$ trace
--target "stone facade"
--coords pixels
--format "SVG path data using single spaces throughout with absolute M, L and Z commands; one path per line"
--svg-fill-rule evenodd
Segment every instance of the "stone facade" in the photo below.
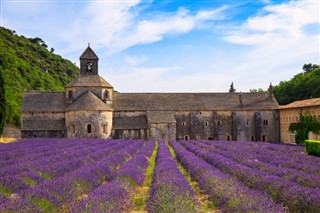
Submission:
M 320 122 L 320 98 L 313 98 L 315 99 L 310 99 L 299 101 L 294 102 L 287 105 L 281 106 L 280 107 L 280 120 L 281 142 L 284 143 L 290 143 L 295 144 L 295 133 L 289 131 L 289 127 L 291 123 L 296 123 L 300 121 L 300 116 L 302 115 L 309 114 L 315 116 Z M 309 135 L 309 139 L 311 139 L 320 140 L 320 136 L 310 133 Z
M 79 138 L 136 138 L 173 140 L 177 139 L 208 140 L 226 140 L 267 141 L 276 142 L 280 140 L 279 106 L 271 91 L 260 93 L 120 93 L 114 92 L 113 87 L 104 79 L 98 75 L 98 58 L 89 46 L 80 57 L 80 75 L 67 85 L 65 92 L 51 92 L 29 91 L 25 92 L 21 109 L 22 117 L 21 137 L 56 137 Z

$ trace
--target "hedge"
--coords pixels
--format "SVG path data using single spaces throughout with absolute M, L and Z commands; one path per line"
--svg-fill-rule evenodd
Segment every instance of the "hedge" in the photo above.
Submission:
M 305 147 L 308 154 L 311 155 L 319 156 L 320 158 L 320 141 L 314 140 L 305 140 Z

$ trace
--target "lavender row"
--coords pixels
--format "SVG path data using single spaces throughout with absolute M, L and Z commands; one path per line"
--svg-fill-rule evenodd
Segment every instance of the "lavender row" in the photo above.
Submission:
M 245 184 L 250 188 L 266 193 L 271 196 L 273 200 L 286 206 L 290 211 L 295 212 L 317 212 L 320 208 L 320 191 L 317 189 L 302 186 L 295 183 L 291 181 L 259 170 L 256 170 L 246 166 L 240 164 L 235 161 L 213 152 L 209 152 L 196 146 L 190 142 L 184 141 L 179 142 L 188 150 L 194 153 L 212 165 L 216 167 L 220 170 L 233 176 Z
M 272 199 L 264 194 L 255 190 L 250 189 L 233 177 L 221 172 L 215 167 L 211 165 L 194 154 L 186 150 L 182 145 L 175 141 L 170 141 L 170 144 L 174 149 L 177 155 L 179 161 L 190 174 L 192 178 L 198 182 L 200 189 L 209 195 L 209 199 L 224 212 L 285 212 L 283 207 L 274 203 Z
M 117 212 L 125 212 L 133 206 L 131 195 L 133 192 L 132 186 L 122 181 L 115 180 L 102 185 L 102 186 L 95 188 L 89 195 L 85 197 L 79 202 L 72 206 L 68 213 L 85 213 L 90 212 L 94 213 Z
M 147 205 L 147 211 L 156 213 L 169 212 L 182 212 L 186 213 L 190 212 L 196 212 L 198 207 L 194 194 L 194 192 L 189 184 L 182 174 L 177 166 L 176 162 L 170 152 L 167 145 L 164 141 L 160 141 L 159 143 L 152 183 L 150 191 L 150 196 Z
M 146 174 L 146 170 L 149 164 L 149 160 L 152 154 L 155 147 L 155 143 L 153 140 L 149 140 L 145 146 L 131 159 L 119 170 L 114 174 L 113 179 L 117 179 L 119 180 L 123 179 L 128 180 L 133 184 L 137 184 L 141 186 L 143 184 Z
M 126 161 L 143 145 L 143 141 L 138 141 L 140 142 L 133 143 L 117 153 L 95 162 L 87 165 L 71 172 L 59 178 L 44 182 L 33 188 L 30 188 L 19 193 L 18 196 L 36 205 L 44 211 L 51 211 L 63 205 L 71 202 L 79 196 L 90 191 L 105 181 L 111 174 L 118 167 Z M 14 208 L 16 199 L 10 199 L 2 205 L 9 209 Z M 41 205 L 45 202 L 45 206 Z
M 240 154 L 245 153 L 249 156 L 260 161 L 272 164 L 278 167 L 284 167 L 299 170 L 306 173 L 311 173 L 320 176 L 320 159 L 312 156 L 306 155 L 303 147 L 298 146 L 286 145 L 273 144 L 267 143 L 243 142 L 237 142 L 215 141 L 202 141 L 202 142 L 215 147 L 221 149 Z
M 38 175 L 39 174 L 34 174 L 32 171 L 26 171 L 21 174 L 17 175 L 7 176 L 2 176 L 0 180 L 1 180 L 0 184 L 1 184 L 3 190 L 1 192 L 5 194 L 9 195 L 13 193 L 19 193 L 27 190 L 36 185 L 44 184 L 44 178 Z M 73 173 L 72 174 L 77 171 L 77 172 L 81 173 L 82 170 L 87 168 L 90 164 L 87 165 L 78 169 L 73 170 L 73 164 L 70 164 L 68 168 L 65 169 L 68 171 L 72 171 Z M 131 144 L 132 141 L 120 142 L 122 141 L 116 141 L 120 143 L 118 143 L 117 149 L 120 150 Z M 33 181 L 34 185 L 30 184 L 26 184 L 26 177 Z M 97 163 L 99 166 L 99 161 Z M 55 163 L 52 164 L 55 165 Z M 107 157 L 106 155 L 105 158 Z M 100 159 L 103 160 L 105 159 Z
M 20 191 L 34 186 L 41 183 L 46 179 L 50 179 L 53 177 L 59 177 L 67 173 L 75 170 L 89 163 L 92 163 L 109 155 L 117 150 L 125 147 L 131 143 L 131 141 L 117 141 L 114 143 L 110 143 L 110 146 L 101 146 L 101 144 L 97 147 L 97 151 L 92 153 L 87 156 L 85 155 L 80 158 L 76 157 L 72 158 L 71 156 L 70 160 L 64 160 L 64 157 L 54 159 L 50 158 L 47 160 L 34 161 L 32 167 L 27 163 L 23 165 L 15 165 L 6 169 L 0 170 L 0 185 L 10 193 L 16 193 Z M 83 152 L 80 150 L 80 154 Z M 99 151 L 100 155 L 97 154 Z M 78 154 L 77 156 L 82 156 Z
M 222 149 L 217 149 L 213 143 L 209 145 L 204 143 L 200 143 L 196 141 L 189 141 L 193 144 L 210 152 L 213 152 L 222 155 L 248 167 L 266 172 L 270 174 L 274 175 L 291 180 L 299 184 L 304 186 L 311 187 L 320 188 L 320 176 L 303 172 L 299 170 L 285 167 L 280 167 L 270 163 L 265 162 L 273 160 L 270 157 L 269 160 L 263 161 L 258 160 L 255 156 L 257 149 L 251 151 L 253 152 L 246 151 L 245 154 L 241 153 L 238 151 L 229 151 Z M 267 159 L 267 156 L 263 158 Z
M 91 147 L 101 144 L 107 144 L 110 142 L 106 140 L 97 140 L 95 141 L 86 139 L 75 141 L 77 140 L 55 139 L 57 140 L 48 139 L 48 143 L 43 139 L 37 139 L 38 143 L 42 145 L 38 147 L 32 147 L 34 146 L 27 147 L 23 150 L 15 151 L 7 151 L 1 154 L 2 156 L 6 156 L 7 160 L 0 160 L 0 168 L 5 169 L 6 166 L 17 165 L 25 164 L 26 162 L 30 162 L 43 159 L 51 158 L 62 155 L 66 156 L 70 156 L 70 151 L 76 150 L 80 150 L 85 151 L 90 150 Z M 29 141 L 25 141 L 24 143 L 29 144 Z M 4 151 L 8 147 L 3 147 Z M 32 140 L 30 140 L 30 143 L 35 142 Z
M 73 206 L 69 212 L 71 213 L 76 212 L 122 212 L 132 207 L 132 199 L 133 189 L 132 185 L 136 185 L 137 184 L 142 185 L 145 178 L 145 171 L 149 164 L 149 160 L 155 147 L 155 141 L 149 140 L 144 147 L 117 171 L 112 175 L 111 181 L 101 185 L 93 190 L 88 196 L 83 198 Z

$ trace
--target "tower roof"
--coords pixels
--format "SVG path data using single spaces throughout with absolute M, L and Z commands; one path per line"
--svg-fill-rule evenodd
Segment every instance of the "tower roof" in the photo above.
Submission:
M 88 46 L 82 54 L 81 53 L 80 59 L 98 59 L 98 57 L 95 53 L 90 47 L 90 45 L 88 45 Z
M 97 87 L 95 86 L 102 87 L 113 88 L 105 79 L 98 75 L 81 75 L 79 76 L 78 76 L 71 82 L 67 85 L 66 84 L 66 88 L 71 87 Z
M 68 111 L 73 111 L 84 110 L 103 111 L 110 111 L 112 110 L 111 106 L 108 105 L 101 100 L 95 95 L 90 91 L 88 91 L 83 94 L 73 103 L 65 110 Z

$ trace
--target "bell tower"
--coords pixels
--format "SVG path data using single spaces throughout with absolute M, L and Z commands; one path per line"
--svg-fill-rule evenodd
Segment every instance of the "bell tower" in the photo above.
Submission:
M 90 48 L 90 44 L 88 44 L 88 46 L 85 51 L 84 51 L 80 57 L 80 75 L 98 75 L 98 61 L 99 59 L 92 49 Z

